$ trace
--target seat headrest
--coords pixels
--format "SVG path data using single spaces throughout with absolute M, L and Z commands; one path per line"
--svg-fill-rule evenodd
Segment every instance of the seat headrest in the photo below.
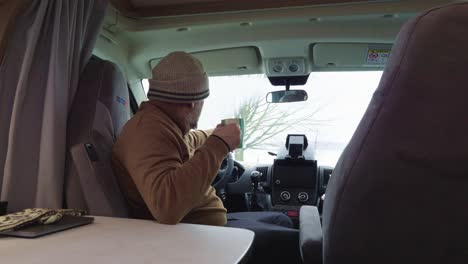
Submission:
M 94 79 L 93 85 L 97 85 L 96 89 L 101 89 L 97 100 L 100 102 L 106 107 L 112 117 L 114 137 L 117 137 L 120 133 L 125 123 L 130 119 L 131 115 L 128 86 L 124 76 L 118 67 L 114 63 L 93 57 L 87 65 L 83 75 L 87 74 L 91 76 L 81 76 L 82 79 Z

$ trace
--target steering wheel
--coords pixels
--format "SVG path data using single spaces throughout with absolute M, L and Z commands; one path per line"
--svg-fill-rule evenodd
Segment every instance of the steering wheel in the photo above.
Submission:
M 233 171 L 234 167 L 234 159 L 232 153 L 229 153 L 223 161 L 219 170 L 212 184 L 212 185 L 216 190 L 217 194 L 219 195 L 224 192 L 224 189 L 226 185 L 229 181 Z

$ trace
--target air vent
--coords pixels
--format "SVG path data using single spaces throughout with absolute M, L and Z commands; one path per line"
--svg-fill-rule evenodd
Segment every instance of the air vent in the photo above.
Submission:
M 258 171 L 262 174 L 261 179 L 262 182 L 264 182 L 268 180 L 268 167 L 257 167 L 256 170 Z

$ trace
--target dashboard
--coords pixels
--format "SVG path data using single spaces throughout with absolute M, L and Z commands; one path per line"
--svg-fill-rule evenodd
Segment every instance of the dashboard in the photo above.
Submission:
M 278 155 L 272 164 L 243 167 L 239 162 L 235 162 L 233 173 L 231 180 L 226 186 L 226 194 L 225 205 L 229 212 L 252 211 L 252 204 L 249 200 L 252 195 L 260 190 L 262 197 L 266 196 L 269 198 L 261 200 L 264 204 L 256 209 L 260 208 L 283 213 L 288 216 L 297 224 L 299 216 L 300 206 L 307 205 L 317 206 L 320 211 L 327 185 L 333 171 L 333 167 L 323 166 L 319 166 L 317 161 L 314 156 L 307 152 L 307 139 L 305 135 L 288 135 L 283 153 Z M 256 175 L 254 178 L 258 184 L 253 184 L 251 176 Z
M 334 168 L 327 166 L 317 166 L 315 161 L 313 165 L 307 163 L 305 167 L 295 167 L 294 164 L 287 164 L 283 166 L 276 167 L 275 164 L 260 164 L 253 166 L 244 166 L 238 162 L 235 162 L 235 167 L 243 174 L 235 175 L 231 181 L 226 187 L 228 199 L 228 208 L 230 212 L 247 211 L 244 199 L 244 194 L 250 192 L 252 184 L 250 177 L 253 171 L 257 171 L 261 173 L 260 184 L 266 192 L 271 195 L 272 207 L 274 211 L 280 211 L 286 214 L 290 211 L 298 211 L 301 205 L 319 205 L 319 201 L 321 197 L 325 193 L 328 182 Z M 294 215 L 294 213 L 289 212 L 289 215 Z

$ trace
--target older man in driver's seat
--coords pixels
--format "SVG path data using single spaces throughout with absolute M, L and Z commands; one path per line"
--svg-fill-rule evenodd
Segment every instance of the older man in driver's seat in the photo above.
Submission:
M 150 88 L 148 94 L 149 101 L 142 104 L 138 112 L 125 126 L 114 147 L 112 158 L 115 172 L 122 190 L 127 199 L 132 217 L 146 219 L 154 219 L 163 224 L 176 224 L 180 222 L 222 226 L 227 224 L 226 209 L 211 185 L 223 160 L 229 152 L 235 149 L 240 144 L 240 128 L 234 124 L 223 126 L 219 125 L 212 130 L 202 131 L 195 131 L 203 106 L 203 100 L 209 96 L 209 81 L 201 63 L 194 57 L 184 52 L 173 52 L 165 57 L 153 68 L 153 78 L 149 80 Z M 255 231 L 260 226 L 262 231 L 268 230 L 271 226 L 281 228 L 292 227 L 291 220 L 282 214 L 270 213 L 261 214 L 247 213 L 232 217 L 230 226 L 242 226 Z M 257 243 L 261 236 L 256 236 Z
M 217 174 L 220 165 L 230 150 L 236 149 L 240 142 L 240 128 L 236 125 L 219 126 L 213 130 L 203 131 L 195 131 L 203 106 L 203 100 L 209 96 L 208 80 L 200 62 L 186 53 L 176 52 L 167 56 L 154 68 L 153 79 L 150 79 L 149 102 L 143 103 L 139 111 L 125 126 L 113 149 L 113 159 L 114 169 L 130 205 L 132 215 L 137 218 L 154 219 L 163 224 L 175 224 L 182 222 L 222 226 L 226 224 L 226 210 L 211 184 Z

